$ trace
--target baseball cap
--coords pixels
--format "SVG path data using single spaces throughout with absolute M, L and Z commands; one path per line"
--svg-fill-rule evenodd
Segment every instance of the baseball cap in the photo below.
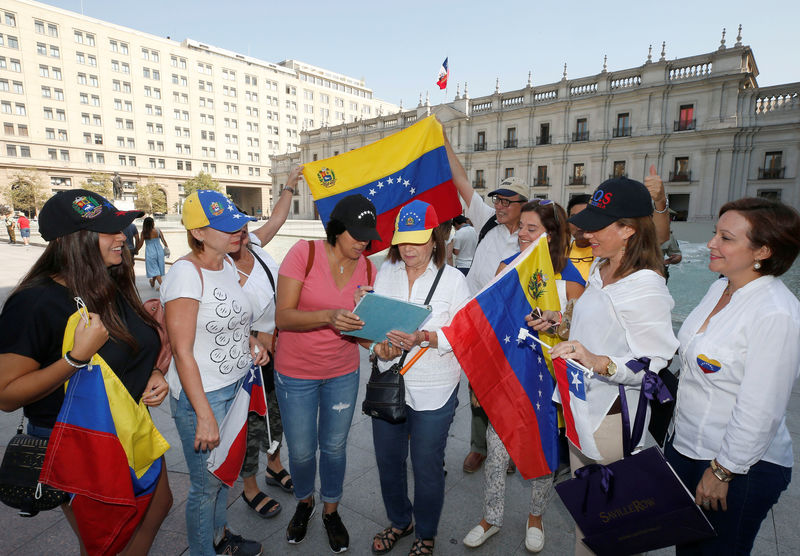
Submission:
M 517 177 L 509 177 L 501 181 L 498 188 L 488 194 L 489 198 L 495 195 L 512 196 L 517 194 L 527 200 L 529 195 L 529 188 L 525 181 Z
M 653 215 L 653 204 L 647 188 L 640 182 L 622 177 L 610 179 L 599 185 L 592 195 L 587 207 L 579 213 L 569 218 L 569 222 L 581 229 L 588 231 L 597 231 L 622 218 L 633 218 Z
M 182 221 L 187 230 L 200 228 L 208 226 L 216 230 L 228 233 L 238 231 L 250 221 L 257 220 L 239 211 L 230 199 L 222 193 L 212 190 L 197 190 L 188 196 L 184 202 Z
M 398 213 L 395 225 L 395 231 L 392 240 L 392 245 L 403 243 L 422 244 L 427 242 L 431 236 L 433 228 L 439 225 L 438 217 L 433 206 L 422 201 L 415 200 L 402 207 Z
M 377 223 L 376 209 L 371 201 L 361 194 L 353 194 L 345 197 L 338 201 L 330 215 L 330 219 L 334 219 L 340 221 L 351 236 L 358 241 L 369 241 L 373 240 L 380 241 L 381 239 L 376 229 Z
M 43 239 L 50 241 L 81 230 L 88 230 L 100 233 L 114 234 L 119 232 L 128 226 L 135 219 L 144 215 L 143 211 L 120 211 L 109 201 L 104 197 L 94 192 L 83 189 L 72 189 L 59 192 L 52 196 L 44 205 L 39 213 L 39 230 Z

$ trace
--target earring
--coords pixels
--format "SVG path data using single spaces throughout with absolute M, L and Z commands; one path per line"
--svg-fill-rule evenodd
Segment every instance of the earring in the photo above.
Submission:
M 756 260 L 753 265 L 753 269 L 755 270 L 759 270 L 761 268 L 761 264 L 760 261 Z

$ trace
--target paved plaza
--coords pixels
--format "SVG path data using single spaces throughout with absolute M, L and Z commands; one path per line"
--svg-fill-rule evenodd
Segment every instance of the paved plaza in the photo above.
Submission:
M 446 453 L 446 497 L 436 544 L 436 554 L 506 555 L 525 554 L 524 539 L 529 490 L 518 473 L 509 477 L 507 484 L 505 527 L 479 549 L 468 549 L 460 543 L 464 536 L 482 517 L 483 473 L 465 474 L 461 468 L 463 459 L 469 449 L 470 421 L 466 380 L 462 379 L 459 391 L 459 404 L 449 436 Z M 344 494 L 339 511 L 350 533 L 351 544 L 348 554 L 369 555 L 372 536 L 388 524 L 380 496 L 378 474 L 373 451 L 370 418 L 356 411 L 349 439 Z M 230 491 L 228 521 L 235 531 L 263 543 L 265 554 L 321 555 L 330 553 L 319 511 L 312 519 L 306 540 L 297 546 L 285 542 L 285 529 L 294 511 L 294 497 L 275 487 L 264 487 L 267 493 L 282 504 L 284 511 L 274 519 L 263 520 L 247 507 L 240 496 L 242 488 L 239 480 Z M 60 510 L 45 512 L 33 518 L 21 518 L 10 508 L 0 504 L 0 555 L 79 555 L 77 541 Z M 174 504 L 157 537 L 151 553 L 157 555 L 188 554 L 184 513 L 189 481 L 176 429 L 170 416 L 168 402 L 152 411 L 154 422 L 172 446 L 166 457 Z M 763 525 L 753 551 L 756 555 L 800 554 L 800 529 L 797 516 L 800 509 L 800 479 L 796 478 Z M 9 292 L 41 253 L 41 246 L 8 245 L 3 237 L 0 246 L 0 300 L 5 300 Z M 573 553 L 573 521 L 556 495 L 544 515 L 546 545 L 542 554 L 564 555 Z M 787 418 L 795 443 L 795 463 L 800 449 L 800 386 L 795 385 Z M 22 410 L 9 414 L 0 412 L 0 451 L 14 434 Z M 155 297 L 157 292 L 148 286 L 143 260 L 136 263 L 137 286 L 143 299 Z M 278 237 L 267 249 L 279 261 L 297 237 Z M 400 540 L 392 554 L 406 555 L 412 542 L 411 537 Z M 361 406 L 368 369 L 362 356 L 361 386 L 357 405 Z M 283 464 L 288 468 L 288 457 L 285 448 L 282 453 Z M 672 554 L 674 550 L 664 549 L 650 554 Z M 267 461 L 262 453 L 262 470 Z M 263 472 L 258 482 L 263 486 Z

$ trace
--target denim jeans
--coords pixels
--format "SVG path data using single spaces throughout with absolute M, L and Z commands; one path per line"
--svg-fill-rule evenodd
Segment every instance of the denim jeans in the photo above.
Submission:
M 435 539 L 444 500 L 444 455 L 448 434 L 458 401 L 456 388 L 442 408 L 428 411 L 416 411 L 406 405 L 407 421 L 395 425 L 379 419 L 373 419 L 373 441 L 380 479 L 381 491 L 387 515 L 392 525 L 398 529 L 405 529 L 415 517 L 417 537 L 423 539 Z M 414 480 L 414 504 L 408 498 L 407 464 L 409 443 Z
M 717 533 L 717 537 L 702 542 L 676 546 L 676 554 L 680 556 L 695 555 L 749 555 L 758 532 L 769 511 L 779 499 L 781 492 L 788 487 L 791 477 L 791 468 L 778 465 L 764 461 L 760 461 L 751 466 L 748 474 L 735 476 L 729 484 L 727 499 L 727 511 L 710 511 L 704 512 Z M 671 440 L 665 445 L 665 456 L 687 488 L 694 495 L 697 485 L 710 462 L 706 460 L 697 460 L 684 456 L 675 450 Z
M 207 460 L 210 452 L 195 451 L 194 446 L 197 418 L 196 413 L 183 390 L 178 399 L 169 395 L 171 411 L 181 442 L 190 477 L 190 484 L 186 507 L 186 520 L 190 556 L 200 556 L 215 555 L 214 544 L 215 535 L 220 538 L 227 523 L 226 510 L 228 487 L 207 470 Z M 241 380 L 235 383 L 205 394 L 219 427 L 227 413 L 240 386 Z
M 359 382 L 359 370 L 330 379 L 301 379 L 289 377 L 275 370 L 275 387 L 284 429 L 284 438 L 288 448 L 290 468 L 296 500 L 303 500 L 313 495 L 317 470 L 317 449 L 319 449 L 320 501 L 334 503 L 341 500 L 346 463 L 346 444 L 354 412 Z

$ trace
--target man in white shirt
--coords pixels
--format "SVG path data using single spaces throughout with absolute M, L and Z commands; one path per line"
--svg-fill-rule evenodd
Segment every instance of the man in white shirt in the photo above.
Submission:
M 471 220 L 476 230 L 480 230 L 478 242 L 467 278 L 471 294 L 474 295 L 493 279 L 500 262 L 519 251 L 518 238 L 518 228 L 522 206 L 529 198 L 529 187 L 522 179 L 514 177 L 504 178 L 497 189 L 487 194 L 492 200 L 492 206 L 485 202 L 473 188 L 467 177 L 466 171 L 456 156 L 445 133 L 445 144 L 455 186 L 466 207 L 466 218 Z M 472 403 L 471 452 L 466 456 L 463 466 L 464 471 L 470 473 L 478 471 L 486 457 L 486 431 L 488 424 L 488 419 L 482 408 Z M 493 228 L 488 222 L 493 219 L 497 221 Z
M 465 216 L 459 215 L 453 219 L 455 231 L 453 242 L 453 254 L 455 258 L 454 266 L 466 276 L 471 266 L 478 241 L 478 236 L 476 231 L 468 222 Z

